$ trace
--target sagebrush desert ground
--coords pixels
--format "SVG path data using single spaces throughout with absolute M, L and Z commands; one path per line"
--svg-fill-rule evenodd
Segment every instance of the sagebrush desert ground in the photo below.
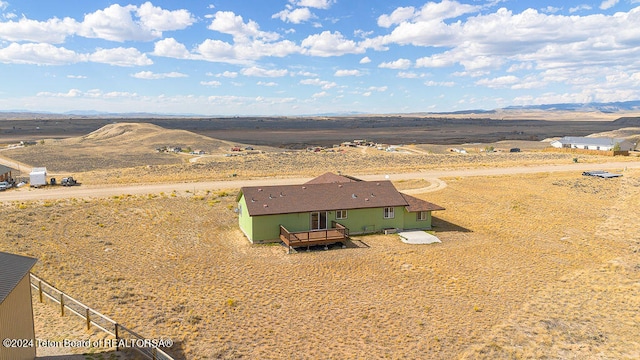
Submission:
M 435 214 L 434 230 L 443 243 L 429 246 L 413 246 L 402 243 L 394 234 L 354 237 L 347 248 L 288 255 L 281 245 L 250 245 L 236 226 L 235 192 L 216 189 L 150 194 L 1 203 L 0 250 L 39 258 L 34 272 L 64 291 L 148 338 L 172 338 L 176 345 L 168 351 L 178 359 L 231 358 L 442 358 L 592 358 L 631 359 L 640 357 L 640 259 L 640 212 L 640 169 L 620 170 L 625 176 L 607 180 L 580 176 L 580 172 L 449 178 L 439 191 L 415 195 L 448 208 Z M 572 163 L 574 158 L 594 165 L 613 160 L 609 157 L 540 152 L 540 142 L 510 142 L 465 145 L 470 154 L 452 154 L 446 146 L 408 145 L 391 154 L 366 147 L 336 152 L 287 152 L 265 148 L 266 153 L 227 157 L 221 155 L 230 143 L 185 132 L 167 132 L 154 126 L 113 124 L 91 136 L 53 141 L 2 153 L 31 165 L 47 164 L 52 172 L 70 171 L 85 184 L 117 185 L 228 179 L 314 176 L 330 170 L 356 175 L 410 172 L 434 169 L 488 168 Z M 37 304 L 37 338 L 50 339 L 105 336 L 83 331 L 84 321 L 70 316 L 47 322 L 46 317 L 56 314 Z M 176 145 L 216 144 L 218 154 L 197 158 L 179 154 L 155 153 L 155 146 Z M 397 181 L 397 188 L 408 191 L 429 188 L 427 179 Z M 498 148 L 523 147 L 524 153 L 482 153 L 486 145 Z M 88 358 L 113 358 L 123 355 L 108 352 Z M 638 158 L 618 158 L 614 161 L 634 161 Z
M 236 226 L 234 194 L 217 191 L 118 197 L 3 204 L 0 249 L 40 258 L 34 272 L 88 304 L 147 337 L 171 337 L 177 344 L 170 352 L 180 358 L 442 358 L 637 358 L 640 354 L 640 314 L 640 273 L 637 205 L 640 201 L 640 170 L 628 170 L 622 178 L 605 180 L 564 173 L 445 179 L 447 188 L 419 196 L 448 208 L 435 214 L 434 229 L 443 243 L 430 246 L 413 246 L 402 243 L 395 235 L 355 237 L 348 248 L 288 255 L 283 247 L 249 245 Z
M 231 152 L 230 148 L 237 144 L 206 137 L 187 131 L 164 129 L 155 125 L 134 123 L 120 123 L 108 125 L 87 135 L 60 140 L 48 139 L 41 144 L 3 151 L 1 156 L 22 162 L 24 168 L 45 166 L 53 177 L 73 176 L 86 184 L 117 184 L 216 180 L 230 178 L 313 176 L 328 171 L 364 174 L 380 173 L 415 172 L 420 170 L 518 166 L 523 164 L 532 165 L 571 163 L 575 157 L 581 162 L 603 162 L 611 159 L 604 156 L 585 156 L 566 153 L 543 152 L 549 143 L 526 141 L 504 141 L 486 144 L 470 144 L 458 146 L 468 150 L 469 154 L 453 154 L 448 145 L 406 145 L 393 152 L 388 152 L 369 147 L 351 148 L 342 147 L 320 152 L 292 151 L 287 152 L 268 146 L 256 147 L 254 151 Z M 180 146 L 184 148 L 203 149 L 208 153 L 204 156 L 194 156 L 187 153 L 173 153 L 157 152 L 156 148 L 164 146 Z M 509 154 L 509 149 L 515 147 L 521 148 L 523 152 Z M 486 153 L 485 148 L 494 148 L 500 152 Z M 29 177 L 24 170 L 19 176 Z M 619 158 L 615 160 L 636 160 L 625 158 Z

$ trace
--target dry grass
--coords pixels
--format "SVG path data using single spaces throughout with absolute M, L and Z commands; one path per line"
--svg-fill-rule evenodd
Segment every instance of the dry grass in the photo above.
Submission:
M 541 152 L 546 143 L 527 141 L 505 141 L 489 144 L 468 144 L 457 147 L 466 149 L 471 153 L 464 155 L 448 152 L 452 146 L 436 145 L 408 145 L 399 152 L 390 153 L 370 148 L 342 148 L 334 152 L 283 152 L 279 149 L 267 147 L 256 147 L 265 154 L 233 153 L 244 156 L 223 157 L 234 143 L 218 140 L 182 130 L 168 130 L 155 125 L 142 123 L 120 123 L 105 126 L 85 136 L 60 140 L 48 139 L 42 144 L 2 152 L 5 156 L 33 166 L 46 166 L 50 174 L 58 176 L 71 175 L 87 184 L 173 182 L 224 179 L 234 175 L 242 178 L 255 177 L 311 176 L 328 171 L 363 174 L 386 172 L 412 172 L 427 169 L 454 169 L 480 167 L 499 167 L 556 163 L 570 163 L 576 154 Z M 186 148 L 205 150 L 209 155 L 197 159 L 187 154 L 159 153 L 154 150 L 163 146 L 179 146 Z M 594 156 L 580 156 L 580 162 L 593 162 L 610 161 L 606 157 Z M 528 151 L 521 153 L 507 153 L 511 147 L 518 147 Z M 502 152 L 486 153 L 481 152 L 488 145 Z
M 430 246 L 408 246 L 393 236 L 378 235 L 354 238 L 370 246 L 287 255 L 283 247 L 250 245 L 237 228 L 233 197 L 216 192 L 165 194 L 153 196 L 120 196 L 104 199 L 4 204 L 0 250 L 33 256 L 41 259 L 33 271 L 75 297 L 148 337 L 169 337 L 178 343 L 173 353 L 186 358 L 478 358 L 567 358 L 634 358 L 638 356 L 638 315 L 640 274 L 637 253 L 640 249 L 637 209 L 640 198 L 640 171 L 627 171 L 623 178 L 606 180 L 559 173 L 496 177 L 447 179 L 448 188 L 423 197 L 448 209 L 436 214 L 435 231 L 444 243 Z
M 210 154 L 220 154 L 227 151 L 235 143 L 214 139 L 183 130 L 169 130 L 155 125 L 144 123 L 115 123 L 103 127 L 85 136 L 62 139 L 46 139 L 36 145 L 7 151 L 4 155 L 34 166 L 46 166 L 50 172 L 64 172 L 77 173 L 100 169 L 111 171 L 118 169 L 150 165 L 163 165 L 180 164 L 188 161 L 192 157 L 187 154 L 159 153 L 155 150 L 160 147 L 173 147 L 178 146 L 184 149 L 203 150 Z
M 178 165 L 151 165 L 132 168 L 93 171 L 77 175 L 81 181 L 88 184 L 121 183 L 140 183 L 221 180 L 235 176 L 241 179 L 260 177 L 295 177 L 306 176 L 310 177 L 329 171 L 350 174 L 369 174 L 414 172 L 422 170 L 475 168 L 554 164 L 571 164 L 575 154 L 537 152 L 515 153 L 470 154 L 466 155 L 452 154 L 410 154 L 390 153 L 374 150 L 363 153 L 357 149 L 343 153 L 331 152 L 312 153 L 308 152 L 293 152 L 258 154 L 234 157 L 213 156 L 204 158 L 195 163 L 185 163 Z M 580 162 L 597 162 L 611 161 L 611 157 L 587 155 L 580 155 Z M 617 157 L 616 161 L 635 160 L 629 157 Z

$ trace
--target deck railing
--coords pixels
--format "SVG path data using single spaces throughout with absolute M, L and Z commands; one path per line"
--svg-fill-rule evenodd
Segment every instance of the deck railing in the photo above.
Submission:
M 114 338 L 114 341 L 105 343 L 110 344 L 114 344 L 116 351 L 125 350 L 117 345 L 124 342 L 127 348 L 135 350 L 146 358 L 156 360 L 173 360 L 173 358 L 157 347 L 151 345 L 150 341 L 95 310 L 90 308 L 82 303 L 59 290 L 50 284 L 31 273 L 30 278 L 31 287 L 38 291 L 39 302 L 43 302 L 45 297 L 60 305 L 61 316 L 65 316 L 66 310 L 80 317 L 86 321 L 87 331 L 92 325 L 103 331 Z
M 280 225 L 280 237 L 289 248 L 296 246 L 308 246 L 326 244 L 333 242 L 338 242 L 346 239 L 349 235 L 348 228 L 334 221 L 331 222 L 332 228 L 328 229 L 323 229 L 293 232 L 288 230 L 282 225 Z

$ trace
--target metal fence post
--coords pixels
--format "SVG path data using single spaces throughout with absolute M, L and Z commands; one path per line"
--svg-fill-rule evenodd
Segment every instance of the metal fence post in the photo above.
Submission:
M 88 308 L 86 308 L 86 318 L 87 330 L 90 330 L 91 321 L 90 318 L 90 309 Z
M 61 313 L 61 316 L 64 316 L 64 295 L 61 291 L 60 296 Z
M 38 283 L 39 295 L 39 300 L 41 304 L 43 301 L 43 295 L 42 286 L 42 282 L 40 279 Z

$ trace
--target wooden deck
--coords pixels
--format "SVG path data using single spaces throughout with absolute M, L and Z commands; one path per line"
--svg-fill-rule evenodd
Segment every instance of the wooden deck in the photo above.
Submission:
M 348 228 L 336 222 L 332 222 L 332 228 L 328 229 L 293 232 L 288 231 L 284 226 L 280 225 L 280 239 L 290 248 L 305 246 L 326 245 L 346 241 L 349 235 Z

